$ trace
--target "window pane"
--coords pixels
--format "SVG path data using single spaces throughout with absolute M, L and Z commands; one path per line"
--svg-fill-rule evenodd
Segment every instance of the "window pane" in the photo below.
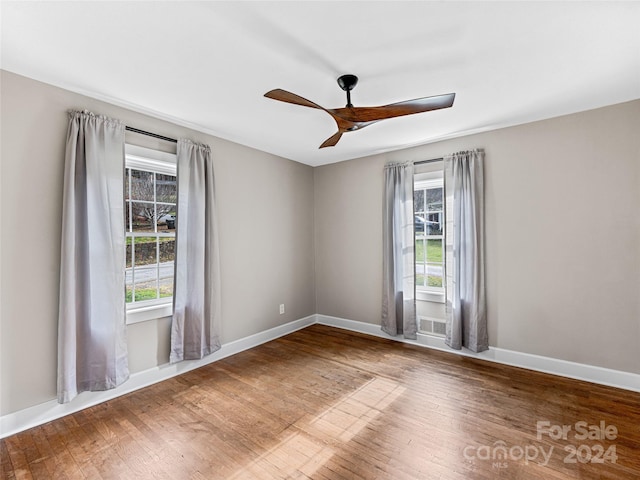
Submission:
M 170 299 L 173 294 L 173 284 L 175 256 L 175 230 L 177 207 L 177 176 L 174 170 L 165 170 L 169 165 L 163 165 L 163 173 L 153 171 L 158 162 L 147 162 L 140 158 L 134 159 L 127 157 L 125 167 L 124 192 L 126 247 L 125 293 L 129 305 L 161 298 Z
M 171 297 L 173 293 L 174 267 L 175 263 L 175 238 L 160 238 L 160 252 L 159 275 L 160 298 Z
M 129 181 L 130 169 L 128 168 L 126 169 L 125 170 L 125 178 L 124 193 L 124 197 L 126 201 L 130 198 L 129 189 Z
M 160 283 L 160 294 L 159 298 L 165 298 L 172 297 L 173 295 L 173 273 L 170 278 L 162 280 L 161 278 Z
M 176 177 L 171 175 L 156 174 L 156 202 L 172 203 L 176 204 L 177 200 L 177 190 Z
M 442 287 L 443 283 L 442 274 L 428 274 L 427 279 L 427 286 L 432 287 Z M 429 266 L 428 269 L 429 271 Z
M 131 237 L 126 237 L 126 269 L 130 269 L 132 265 L 133 251 L 132 245 L 133 243 L 133 238 Z
M 157 210 L 158 219 L 157 228 L 158 232 L 166 232 L 170 233 L 175 231 L 176 213 L 177 209 L 175 204 L 159 204 L 156 206 Z
M 426 260 L 425 253 L 425 240 L 423 239 L 416 239 L 415 244 L 415 261 L 418 262 L 422 262 Z
M 441 264 L 443 260 L 442 243 L 442 239 L 427 239 L 427 245 L 426 249 L 427 253 L 427 261 L 431 263 L 437 263 Z
M 415 278 L 416 286 L 420 288 L 444 288 L 444 269 L 443 238 L 432 238 L 436 236 L 442 237 L 444 232 L 443 189 L 442 185 L 431 179 L 424 184 L 429 184 L 428 189 L 422 184 L 423 188 L 414 189 L 414 198 L 415 252 Z
M 131 206 L 130 202 L 125 202 L 125 229 L 126 233 L 131 231 L 131 226 L 130 222 L 131 218 Z
M 136 170 L 131 169 L 131 198 L 134 200 L 142 200 L 152 202 L 154 201 L 154 174 L 151 172 Z
M 443 188 L 433 188 L 426 190 L 426 198 L 427 208 L 429 211 L 436 210 L 442 210 L 442 198 Z
M 152 300 L 158 298 L 157 291 L 158 284 L 157 277 L 157 265 L 151 265 L 140 268 L 135 267 L 134 274 L 135 288 L 134 297 L 134 301 L 137 302 L 148 300 Z
M 127 303 L 132 301 L 132 297 L 133 275 L 133 270 L 130 265 L 130 257 L 128 257 L 127 263 L 127 267 L 125 270 L 125 285 L 126 301 Z M 127 251 L 129 251 L 130 246 L 127 246 Z
M 416 236 L 421 236 L 425 234 L 426 233 L 427 223 L 424 217 L 420 215 L 415 215 L 414 218 L 414 232 Z
M 442 235 L 443 231 L 443 216 L 441 210 L 436 212 L 432 212 L 427 215 L 427 235 Z
M 142 266 L 154 264 L 157 264 L 157 241 L 156 237 L 135 237 L 135 245 L 134 262 L 136 269 Z
M 131 202 L 132 228 L 132 232 L 153 232 L 155 231 L 154 227 L 155 211 L 153 203 L 139 202 Z
M 414 193 L 414 210 L 417 214 L 418 213 L 424 212 L 424 198 L 425 190 L 415 190 Z
M 164 237 L 160 239 L 160 261 L 161 263 L 165 262 L 169 262 L 173 263 L 175 260 L 175 238 L 170 238 Z

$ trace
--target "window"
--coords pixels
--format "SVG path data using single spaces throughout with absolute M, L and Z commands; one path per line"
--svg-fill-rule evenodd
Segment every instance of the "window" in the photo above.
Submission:
M 444 193 L 442 172 L 438 171 L 416 175 L 414 186 L 415 242 L 415 259 L 416 263 L 415 274 L 416 289 L 442 295 L 444 291 L 445 273 L 444 263 Z
M 128 323 L 169 315 L 172 302 L 175 258 L 175 227 L 177 208 L 176 156 L 168 153 L 126 145 L 124 198 L 125 204 L 126 263 L 125 286 Z

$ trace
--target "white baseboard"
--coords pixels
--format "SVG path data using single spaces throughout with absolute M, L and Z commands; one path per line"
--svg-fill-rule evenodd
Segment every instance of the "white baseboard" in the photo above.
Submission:
M 444 338 L 418 334 L 418 339 L 414 341 L 391 336 L 383 332 L 378 325 L 324 315 L 316 314 L 222 345 L 221 349 L 203 359 L 163 365 L 130 375 L 130 379 L 117 388 L 102 392 L 83 392 L 68 404 L 59 404 L 56 399 L 14 412 L 0 417 L 0 439 L 109 400 L 200 367 L 262 344 L 316 323 L 388 339 L 494 362 L 591 382 L 633 391 L 640 392 L 640 375 L 636 374 L 546 357 L 492 347 L 488 351 L 477 353 L 464 349 L 460 351 L 451 349 L 444 344 Z
M 382 331 L 379 325 L 372 324 L 335 317 L 317 314 L 316 319 L 317 323 L 380 337 L 444 351 L 455 354 L 491 361 L 502 364 L 519 367 L 560 376 L 633 391 L 640 392 L 640 375 L 632 373 L 558 359 L 493 347 L 479 354 L 466 349 L 460 351 L 452 349 L 445 345 L 443 338 L 427 335 L 418 334 L 418 340 L 407 340 L 400 337 L 393 337 Z
M 65 404 L 59 404 L 56 399 L 11 413 L 0 417 L 0 439 L 109 400 L 211 363 L 283 336 L 316 323 L 316 316 L 312 315 L 223 345 L 218 351 L 200 360 L 190 360 L 172 364 L 166 364 L 140 372 L 132 374 L 128 380 L 115 389 L 99 392 L 84 392 L 80 394 L 70 402 Z

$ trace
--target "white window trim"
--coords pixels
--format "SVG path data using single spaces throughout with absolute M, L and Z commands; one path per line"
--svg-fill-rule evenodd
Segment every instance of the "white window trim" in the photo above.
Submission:
M 420 288 L 416 285 L 416 300 L 423 301 L 438 303 L 445 303 L 446 301 L 444 287 L 441 287 L 440 291 L 436 291 L 434 287 L 424 287 Z
M 147 169 L 170 175 L 176 175 L 177 155 L 175 154 L 161 151 L 128 144 L 125 144 L 125 167 Z
M 155 320 L 173 315 L 173 302 L 171 298 L 171 302 L 157 305 L 149 305 L 141 307 L 137 306 L 135 308 L 127 309 L 127 315 L 126 324 L 129 325 L 150 320 Z
M 429 189 L 441 187 L 443 186 L 443 177 L 438 178 L 426 180 L 416 180 L 414 183 L 414 190 Z
M 418 173 L 414 175 L 414 185 L 419 185 L 418 188 L 427 188 L 421 186 L 422 182 L 432 184 L 428 186 L 437 186 L 442 184 L 444 177 L 444 173 L 442 170 L 440 170 L 422 173 Z
M 125 144 L 125 168 L 129 168 L 153 171 L 157 173 L 171 175 L 176 175 L 177 161 L 177 155 L 170 153 L 128 144 Z M 136 304 L 127 304 L 126 319 L 126 324 L 129 325 L 150 320 L 154 320 L 173 315 L 173 297 L 165 297 L 165 298 L 140 302 Z

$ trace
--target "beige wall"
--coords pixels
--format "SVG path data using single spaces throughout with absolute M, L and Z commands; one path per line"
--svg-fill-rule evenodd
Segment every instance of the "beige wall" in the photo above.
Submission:
M 0 414 L 5 414 L 50 400 L 55 398 L 59 259 L 63 166 L 68 109 L 87 109 L 121 119 L 128 125 L 173 137 L 185 137 L 212 145 L 220 232 L 223 318 L 222 341 L 226 343 L 315 313 L 313 237 L 313 168 L 229 142 L 3 71 L 1 78 L 1 200 L 0 395 Z M 128 332 L 131 371 L 135 372 L 166 363 L 168 359 L 169 318 L 129 325 Z M 129 133 L 126 138 L 133 143 L 170 149 L 176 146 Z M 286 304 L 286 313 L 279 316 L 278 305 Z
M 381 284 L 381 206 L 384 162 L 436 158 L 456 150 L 485 148 L 487 293 L 490 342 L 492 346 L 632 372 L 640 373 L 640 156 L 640 100 L 586 112 L 321 167 L 314 169 L 315 189 L 316 279 L 317 312 L 321 314 L 380 324 Z

